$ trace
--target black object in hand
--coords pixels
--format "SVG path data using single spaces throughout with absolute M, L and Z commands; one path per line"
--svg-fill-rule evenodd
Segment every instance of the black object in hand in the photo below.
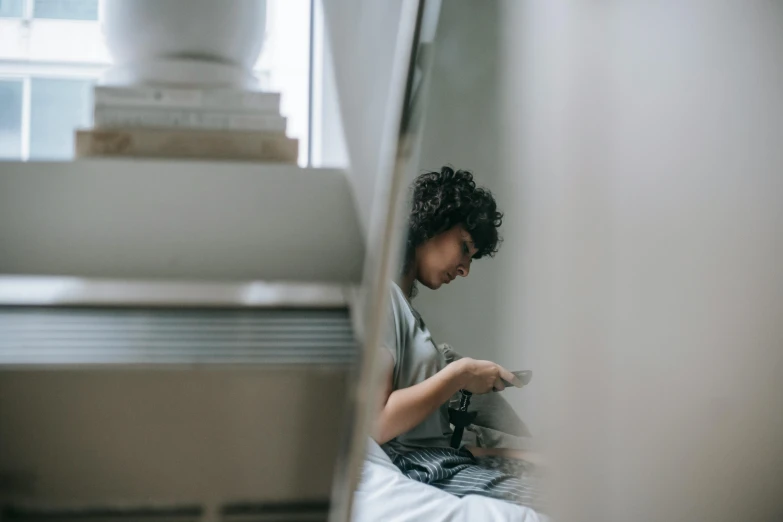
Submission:
M 460 390 L 462 395 L 460 401 L 459 409 L 449 408 L 449 422 L 454 425 L 454 429 L 451 440 L 451 446 L 456 449 L 460 446 L 465 427 L 469 426 L 475 419 L 479 412 L 467 412 L 472 394 L 469 390 Z

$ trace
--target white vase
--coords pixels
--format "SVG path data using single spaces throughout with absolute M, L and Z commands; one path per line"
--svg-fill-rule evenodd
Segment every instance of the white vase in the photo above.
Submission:
M 265 34 L 266 0 L 100 0 L 100 21 L 107 47 L 113 59 L 113 66 L 104 79 L 104 83 L 127 84 L 144 83 L 218 85 L 248 87 L 255 83 L 252 69 L 261 51 Z

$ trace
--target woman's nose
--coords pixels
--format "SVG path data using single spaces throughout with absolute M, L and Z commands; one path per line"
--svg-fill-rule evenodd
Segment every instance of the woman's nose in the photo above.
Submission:
M 463 265 L 459 265 L 457 269 L 458 275 L 462 276 L 463 277 L 467 277 L 469 273 L 470 268 Z

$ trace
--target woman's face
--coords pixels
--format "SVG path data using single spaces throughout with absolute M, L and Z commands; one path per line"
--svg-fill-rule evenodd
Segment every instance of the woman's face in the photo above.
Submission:
M 470 235 L 462 225 L 458 225 L 430 239 L 416 248 L 415 259 L 416 279 L 425 286 L 433 290 L 437 289 L 443 284 L 447 284 L 458 276 L 467 277 L 469 273 L 472 258 L 477 252 Z

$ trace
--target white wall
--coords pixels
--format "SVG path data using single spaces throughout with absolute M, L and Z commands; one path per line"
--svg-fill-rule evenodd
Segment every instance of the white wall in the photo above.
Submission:
M 323 6 L 321 2 L 316 2 L 314 11 L 315 23 L 313 58 L 313 104 L 312 111 L 313 115 L 312 152 L 311 162 L 313 167 L 323 167 L 348 169 L 350 163 L 346 146 L 335 75 L 331 41 L 327 36 L 326 31 Z
M 373 216 L 373 200 L 376 196 L 376 181 L 381 178 L 387 181 L 396 149 L 396 143 L 409 54 L 399 36 L 407 34 L 412 20 L 408 18 L 415 0 L 392 0 L 381 2 L 367 2 L 359 0 L 323 0 L 323 12 L 334 68 L 334 78 L 347 151 L 350 164 L 349 173 L 365 235 L 369 233 Z
M 498 60 L 498 3 L 469 0 L 450 0 L 442 4 L 431 74 L 431 81 L 420 155 L 419 171 L 436 170 L 447 164 L 472 171 L 478 184 L 493 190 L 502 211 L 508 211 L 512 202 L 498 191 L 500 179 L 500 120 L 498 112 L 499 79 Z M 414 304 L 423 316 L 437 342 L 447 342 L 460 352 L 478 358 L 497 359 L 501 353 L 498 344 L 495 299 L 501 288 L 499 266 L 506 249 L 502 248 L 497 258 L 474 261 L 469 278 L 461 278 L 435 292 L 421 286 Z M 509 227 L 501 227 L 501 234 Z
M 545 436 L 557 503 L 552 514 L 559 520 L 780 520 L 783 459 L 783 249 L 783 4 L 776 2 L 570 2 L 507 3 L 504 48 L 510 53 L 503 67 L 512 73 L 505 96 L 507 174 L 503 189 L 521 209 L 519 222 L 506 230 L 515 238 L 510 258 L 520 263 L 504 277 L 502 335 L 508 343 L 521 342 L 525 350 L 517 352 L 537 373 L 535 400 L 524 404 L 537 434 Z

